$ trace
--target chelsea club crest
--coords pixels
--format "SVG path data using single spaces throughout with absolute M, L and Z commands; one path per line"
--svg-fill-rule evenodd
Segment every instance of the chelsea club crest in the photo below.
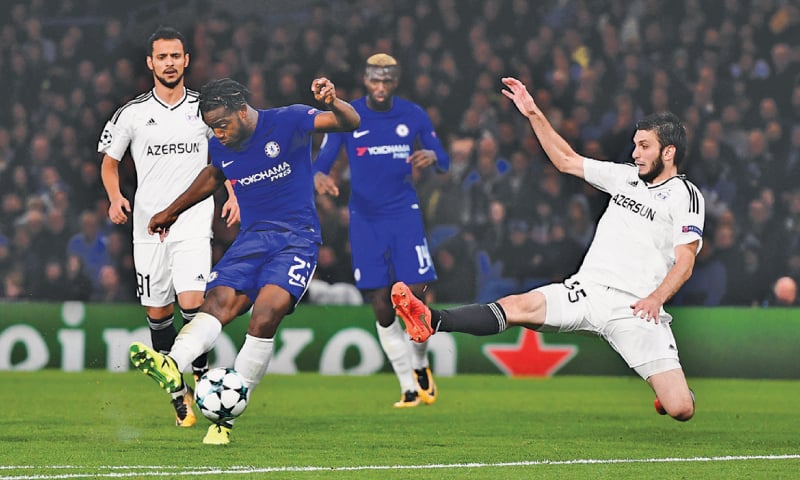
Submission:
M 264 148 L 264 151 L 267 157 L 272 158 L 276 158 L 280 153 L 280 147 L 276 141 L 271 141 L 267 143 Z

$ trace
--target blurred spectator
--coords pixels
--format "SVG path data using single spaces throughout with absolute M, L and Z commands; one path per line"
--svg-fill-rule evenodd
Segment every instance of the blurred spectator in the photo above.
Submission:
M 451 165 L 449 170 L 440 174 L 430 175 L 422 181 L 418 188 L 419 196 L 426 224 L 432 230 L 436 225 L 449 226 L 466 226 L 470 216 L 470 205 L 467 199 L 467 191 L 463 186 L 463 180 L 470 168 L 475 142 L 469 138 L 461 138 L 452 140 L 449 152 L 451 160 Z
M 67 256 L 65 264 L 65 271 L 64 275 L 65 281 L 65 297 L 70 300 L 85 301 L 89 301 L 93 292 L 93 283 L 90 277 L 85 273 L 80 255 L 72 254 Z
M 580 243 L 574 238 L 567 234 L 567 230 L 560 221 L 555 221 L 550 230 L 550 236 L 549 241 L 544 252 L 543 271 L 540 278 L 547 281 L 543 281 L 540 283 L 559 282 L 564 280 L 576 272 L 587 249 L 584 245 Z M 535 285 L 528 285 L 530 289 Z
M 762 186 L 773 187 L 777 186 L 779 168 L 778 161 L 769 149 L 766 136 L 763 130 L 754 127 L 748 134 L 748 146 L 747 153 L 744 158 L 743 171 L 740 179 L 746 198 L 752 198 Z
M 747 154 L 748 148 L 748 135 L 746 129 L 742 126 L 741 119 L 741 113 L 735 104 L 727 104 L 722 109 L 722 113 L 720 117 L 720 121 L 722 125 L 722 133 L 720 141 L 722 142 L 733 151 L 739 161 Z
M 137 291 L 137 278 L 133 259 L 132 246 L 129 233 L 123 229 L 115 228 L 110 231 L 105 237 L 106 249 L 110 265 L 114 266 L 119 276 L 119 282 L 123 291 L 133 292 Z
M 113 265 L 106 264 L 100 267 L 98 274 L 98 288 L 95 288 L 91 298 L 92 301 L 97 302 L 109 303 L 114 302 L 132 302 L 136 300 L 135 290 L 126 288 L 120 280 L 119 273 Z
M 510 225 L 511 221 L 524 222 L 523 218 L 514 220 L 508 218 L 506 206 L 501 202 L 497 200 L 493 200 L 490 204 L 489 209 L 489 221 L 485 228 L 480 229 L 473 234 L 477 241 L 477 246 L 488 254 L 490 258 L 497 258 L 510 242 Z
M 706 213 L 712 217 L 717 217 L 727 210 L 735 206 L 737 190 L 736 173 L 733 169 L 737 159 L 722 156 L 722 148 L 718 140 L 710 137 L 706 137 L 700 141 L 700 151 L 695 161 L 688 168 L 689 176 L 702 192 L 706 203 Z
M 500 157 L 497 142 L 492 134 L 488 132 L 484 132 L 478 141 L 476 150 L 475 169 L 468 173 L 464 180 L 464 185 L 467 189 L 467 199 L 469 203 L 469 215 L 468 226 L 474 230 L 482 228 L 489 223 L 489 205 L 494 197 L 503 176 L 508 170 L 508 161 L 504 158 Z
M 11 268 L 13 264 L 13 260 L 9 239 L 4 235 L 0 232 L 0 278 L 2 278 Z
M 501 249 L 493 259 L 499 261 L 502 265 L 502 276 L 521 283 L 531 278 L 543 278 L 546 274 L 544 267 L 545 253 L 542 248 L 531 240 L 529 234 L 529 225 L 523 221 L 511 221 L 509 227 L 509 236 L 507 244 Z
M 752 240 L 759 244 L 762 251 L 763 252 L 772 254 L 767 258 L 762 258 L 762 263 L 768 270 L 774 267 L 776 263 L 780 263 L 780 259 L 775 255 L 779 250 L 779 246 L 783 243 L 782 232 L 780 225 L 776 219 L 773 206 L 761 198 L 754 198 L 750 202 L 747 208 L 747 214 L 742 223 L 744 234 L 743 240 Z
M 764 301 L 764 306 L 783 307 L 795 307 L 800 306 L 800 301 L 798 301 L 797 290 L 797 284 L 795 280 L 788 276 L 784 276 L 777 279 L 774 283 L 771 290 L 771 294 L 769 298 Z
M 521 151 L 517 150 L 512 153 L 510 159 L 510 170 L 496 182 L 493 196 L 504 204 L 507 212 L 507 217 L 511 219 L 525 221 L 533 217 L 535 213 L 535 201 L 537 194 L 537 183 L 534 177 L 534 172 L 531 166 L 529 157 Z
M 85 269 L 86 273 L 92 281 L 95 286 L 100 286 L 100 281 L 99 274 L 102 267 L 110 264 L 105 237 L 100 234 L 100 221 L 96 213 L 91 211 L 84 211 L 80 217 L 80 231 L 71 237 L 67 247 L 67 253 L 76 255 L 80 257 Z M 118 275 L 115 270 L 114 275 Z
M 777 191 L 788 191 L 797 186 L 797 181 L 800 177 L 800 120 L 799 118 L 789 131 L 789 145 L 784 155 L 779 161 L 776 188 Z
M 735 268 L 727 270 L 735 274 L 729 276 L 727 280 L 727 289 L 722 303 L 728 305 L 757 306 L 768 292 L 770 283 L 769 273 L 764 267 L 762 261 L 763 255 L 761 245 L 751 238 L 742 243 L 739 253 L 740 259 Z
M 601 124 L 604 134 L 601 140 L 602 144 L 602 149 L 607 152 L 621 152 L 617 158 L 613 159 L 618 162 L 629 162 L 631 158 L 630 154 L 633 149 L 631 138 L 632 138 L 632 133 L 635 129 L 635 124 L 643 115 L 642 111 L 634 103 L 634 99 L 627 93 L 619 93 L 614 98 L 614 108 L 606 113 L 601 119 Z
M 25 275 L 19 267 L 15 267 L 5 275 L 3 279 L 2 292 L 5 299 L 23 299 L 27 294 L 24 284 L 25 282 Z
M 62 260 L 66 258 L 66 252 L 61 250 L 60 246 L 66 246 L 72 234 L 68 227 L 66 219 L 63 211 L 58 209 L 52 209 L 47 214 L 46 228 L 47 240 L 49 247 L 49 251 L 53 254 L 59 256 Z
M 540 147 L 525 122 L 498 93 L 500 75 L 518 76 L 531 88 L 541 108 L 574 145 L 592 157 L 629 163 L 632 132 L 642 109 L 671 110 L 684 117 L 692 145 L 684 171 L 706 196 L 709 229 L 715 235 L 729 214 L 736 222 L 730 248 L 714 248 L 730 273 L 732 256 L 753 271 L 727 277 L 737 303 L 751 301 L 738 284 L 759 270 L 769 279 L 781 276 L 800 247 L 800 220 L 791 199 L 800 170 L 800 65 L 797 40 L 800 29 L 797 2 L 724 2 L 712 9 L 701 2 L 567 2 L 559 1 L 463 2 L 419 0 L 400 2 L 299 0 L 288 8 L 275 1 L 266 8 L 257 2 L 241 2 L 235 10 L 184 9 L 181 20 L 191 26 L 190 84 L 200 85 L 217 76 L 232 75 L 247 83 L 261 107 L 307 101 L 309 94 L 298 87 L 314 74 L 328 75 L 350 99 L 363 95 L 360 70 L 352 67 L 376 51 L 386 51 L 404 59 L 402 93 L 423 103 L 452 158 L 451 174 L 422 176 L 419 191 L 427 228 L 448 235 L 475 224 L 477 240 L 490 230 L 492 201 L 504 202 L 509 217 L 529 223 L 536 241 L 545 249 L 556 248 L 560 221 L 569 234 L 572 195 L 584 195 L 593 221 L 606 205 L 601 191 L 550 178 Z M 82 211 L 98 211 L 103 195 L 94 150 L 102 119 L 134 91 L 144 90 L 151 75 L 139 59 L 142 52 L 127 40 L 140 37 L 141 24 L 158 24 L 174 7 L 156 0 L 140 0 L 133 11 L 113 3 L 93 9 L 80 2 L 33 2 L 10 0 L 0 8 L 0 64 L 7 93 L 0 100 L 0 232 L 15 244 L 38 243 L 28 230 L 29 198 L 40 197 L 47 239 L 66 252 L 66 239 L 80 232 Z M 11 246 L 15 265 L 0 266 L 11 297 L 36 298 L 44 270 L 16 261 L 27 256 Z M 324 235 L 339 261 L 347 261 L 346 218 L 335 203 L 330 210 L 320 209 Z M 487 130 L 496 140 L 497 158 L 507 158 L 511 165 L 506 175 L 476 157 L 477 143 Z M 775 199 L 769 210 L 772 231 L 749 219 L 752 200 L 762 201 L 763 188 L 770 187 Z M 229 232 L 215 222 L 215 259 L 229 246 Z M 136 186 L 131 181 L 122 188 L 130 194 Z M 30 259 L 43 267 L 48 257 Z M 603 152 L 623 152 L 611 160 Z M 454 259 L 474 265 L 473 257 Z M 123 261 L 108 259 L 120 269 Z M 671 44 L 667 32 L 677 33 Z M 121 167 L 133 169 L 128 159 Z
M 476 278 L 475 265 L 472 260 L 474 253 L 470 245 L 463 236 L 457 236 L 438 248 L 434 253 L 433 258 L 438 277 L 437 281 L 429 288 L 431 297 L 428 301 L 443 303 L 456 303 L 465 298 L 475 298 L 476 292 Z
M 717 306 L 721 304 L 727 289 L 727 282 L 728 274 L 725 264 L 716 255 L 714 243 L 706 241 L 698 254 L 696 262 L 692 275 L 675 295 L 671 301 L 673 305 L 696 306 Z
M 67 288 L 68 286 L 63 263 L 59 258 L 49 258 L 44 265 L 44 272 L 42 280 L 37 284 L 32 292 L 33 296 L 39 299 L 47 301 L 62 301 L 69 300 Z
M 584 196 L 578 194 L 571 197 L 567 206 L 565 230 L 569 239 L 584 250 L 586 250 L 593 239 L 596 227 L 595 222 L 590 213 L 588 201 Z

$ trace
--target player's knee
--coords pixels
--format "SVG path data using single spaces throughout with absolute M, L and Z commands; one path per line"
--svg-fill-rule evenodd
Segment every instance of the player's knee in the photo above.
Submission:
M 500 299 L 496 302 L 503 308 L 505 314 L 508 326 L 519 326 L 536 329 L 544 323 L 546 310 L 546 300 L 544 296 L 541 292 L 534 290 L 521 294 L 511 295 Z
M 690 404 L 678 410 L 670 413 L 670 414 L 675 420 L 682 421 L 687 421 L 691 419 L 694 415 L 694 405 Z
M 395 312 L 391 305 L 392 304 L 382 305 L 377 305 L 373 302 L 373 312 L 376 318 L 376 320 L 382 327 L 386 328 L 392 325 L 395 321 Z
M 261 338 L 273 338 L 282 319 L 282 316 L 278 315 L 253 315 L 251 319 L 247 332 L 250 335 Z
M 695 408 L 693 397 L 682 401 L 677 404 L 672 406 L 668 411 L 669 415 L 676 420 L 681 421 L 688 421 L 694 416 Z

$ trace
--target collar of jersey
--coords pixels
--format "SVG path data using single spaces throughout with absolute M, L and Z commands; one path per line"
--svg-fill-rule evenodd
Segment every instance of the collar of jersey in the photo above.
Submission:
M 186 99 L 188 95 L 185 87 L 183 87 L 183 95 L 180 100 L 173 105 L 168 104 L 158 97 L 155 87 L 152 90 L 153 99 L 158 103 L 169 110 L 173 110 L 179 107 Z

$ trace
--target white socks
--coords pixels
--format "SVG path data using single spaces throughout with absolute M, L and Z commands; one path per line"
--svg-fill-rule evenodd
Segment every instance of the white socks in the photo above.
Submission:
M 244 343 L 235 359 L 234 368 L 243 378 L 252 396 L 253 389 L 258 385 L 265 374 L 269 365 L 273 351 L 274 340 L 271 338 L 262 338 L 246 335 Z
M 428 367 L 429 365 L 427 353 L 429 339 L 424 342 L 420 343 L 415 342 L 411 342 L 412 348 L 412 355 L 411 360 L 412 368 L 416 370 Z
M 377 332 L 381 345 L 397 376 L 401 387 L 401 392 L 412 391 L 417 391 L 417 386 L 412 373 L 411 354 L 410 341 L 401 326 L 399 321 L 395 320 L 389 327 L 383 327 L 376 321 Z
M 207 313 L 199 312 L 192 321 L 183 327 L 178 334 L 169 355 L 176 363 L 179 370 L 183 372 L 188 365 L 196 358 L 211 349 L 222 331 L 222 325 L 219 320 Z

